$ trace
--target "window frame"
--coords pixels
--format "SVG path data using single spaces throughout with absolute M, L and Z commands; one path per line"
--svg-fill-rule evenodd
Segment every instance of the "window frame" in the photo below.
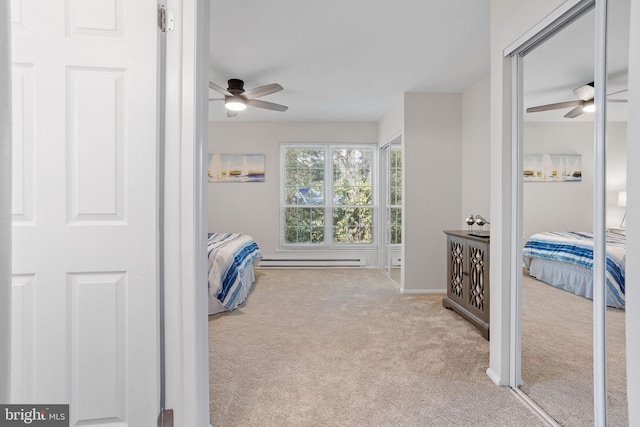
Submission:
M 398 186 L 400 193 L 400 203 L 392 203 L 391 198 L 391 183 L 389 186 L 387 205 L 389 210 L 389 245 L 392 247 L 397 248 L 401 247 L 403 238 L 402 231 L 402 223 L 403 203 L 404 197 L 402 181 L 403 180 L 402 169 L 404 165 L 403 148 L 401 144 L 391 144 L 389 148 L 389 170 L 388 172 L 390 179 L 393 174 L 394 168 L 398 168 L 392 164 L 393 156 L 394 151 L 399 153 L 400 159 L 400 185 Z M 400 219 L 400 228 L 399 233 L 400 241 L 395 243 L 391 243 L 391 237 L 393 228 L 391 220 L 391 213 L 394 209 L 398 212 Z
M 379 240 L 378 233 L 378 161 L 378 147 L 376 143 L 280 143 L 280 179 L 279 186 L 280 200 L 279 231 L 280 249 L 285 250 L 342 250 L 377 249 Z M 324 151 L 324 182 L 323 204 L 313 205 L 286 205 L 286 153 L 288 149 L 303 149 L 307 150 L 320 149 Z M 368 205 L 334 205 L 334 151 L 348 149 L 370 150 L 372 157 L 371 183 L 372 187 L 372 203 Z M 323 228 L 325 240 L 321 243 L 291 243 L 285 242 L 285 212 L 287 208 L 298 207 L 321 207 L 324 211 L 324 221 Z M 371 243 L 333 243 L 333 213 L 335 208 L 349 208 L 351 207 L 372 208 L 372 223 L 371 227 L 372 239 Z

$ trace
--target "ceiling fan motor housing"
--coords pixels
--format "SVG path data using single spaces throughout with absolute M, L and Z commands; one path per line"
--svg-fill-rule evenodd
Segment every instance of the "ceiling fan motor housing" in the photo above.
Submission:
M 239 79 L 229 79 L 228 82 L 228 88 L 227 90 L 235 95 L 236 95 L 240 94 L 244 92 L 244 81 Z

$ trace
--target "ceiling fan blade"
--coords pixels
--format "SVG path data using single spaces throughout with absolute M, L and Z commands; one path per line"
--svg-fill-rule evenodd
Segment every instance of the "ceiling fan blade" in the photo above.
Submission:
M 538 106 L 527 108 L 526 112 L 528 113 L 546 111 L 565 108 L 572 107 L 581 106 L 584 101 L 578 100 L 573 101 L 569 101 L 557 103 Z
M 221 87 L 210 81 L 209 82 L 209 87 L 214 90 L 224 95 L 228 96 L 232 96 L 234 95 L 227 90 Z
M 627 90 L 629 89 L 624 89 L 614 92 L 608 94 L 607 96 L 610 96 L 625 92 L 629 91 Z
M 626 99 L 609 99 L 606 101 L 613 103 L 626 103 L 629 101 Z
M 573 91 L 580 99 L 584 101 L 588 101 L 594 98 L 595 92 L 594 88 L 594 84 L 592 81 L 591 83 L 584 85 L 574 89 Z
M 282 86 L 276 83 L 266 85 L 251 89 L 244 92 L 243 95 L 248 98 L 256 98 L 264 96 L 283 90 Z
M 259 100 L 253 99 L 249 99 L 248 101 L 247 99 L 247 104 L 255 107 L 272 110 L 284 112 L 288 109 L 288 107 L 283 105 L 278 104 Z
M 235 117 L 239 114 L 238 113 L 237 111 L 227 110 L 227 117 Z
M 568 113 L 563 116 L 566 118 L 574 118 L 579 116 L 583 114 L 584 112 L 583 107 L 584 106 L 580 105 L 570 111 Z

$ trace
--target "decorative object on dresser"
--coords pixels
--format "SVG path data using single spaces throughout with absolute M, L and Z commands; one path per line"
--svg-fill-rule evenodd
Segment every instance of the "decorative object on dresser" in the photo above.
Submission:
M 468 226 L 468 230 L 471 231 L 473 230 L 473 226 L 475 223 L 475 218 L 474 214 L 472 214 L 468 216 L 465 221 L 466 222 Z
M 480 215 L 475 215 L 475 223 L 480 226 L 480 230 L 472 230 L 469 234 L 474 236 L 481 237 L 486 237 L 488 238 L 490 234 L 490 231 L 485 231 L 484 229 L 484 225 L 486 224 L 490 224 L 490 222 Z
M 490 317 L 489 308 L 490 301 L 489 276 L 489 266 L 490 244 L 488 235 L 484 237 L 473 236 L 470 232 L 462 230 L 449 230 L 444 232 L 447 236 L 447 295 L 443 300 L 443 307 L 453 310 L 473 324 L 481 333 L 485 339 L 489 340 L 489 321 Z
M 469 234 L 475 236 L 480 237 L 484 237 L 488 238 L 490 234 L 490 231 L 484 231 L 484 224 L 491 224 L 487 219 L 480 215 L 476 214 L 477 215 L 471 214 L 465 220 L 468 226 Z M 473 225 L 476 224 L 481 228 L 478 230 L 474 230 Z

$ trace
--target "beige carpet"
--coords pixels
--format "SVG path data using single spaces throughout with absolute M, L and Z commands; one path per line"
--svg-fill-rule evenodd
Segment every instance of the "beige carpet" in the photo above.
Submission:
M 592 301 L 545 284 L 525 275 L 523 285 L 522 389 L 564 427 L 593 425 L 592 310 Z M 628 421 L 626 388 L 624 310 L 609 308 L 607 312 L 607 346 L 608 426 L 628 426 Z
M 209 317 L 211 422 L 213 426 L 539 426 L 544 424 L 517 400 L 507 388 L 495 386 L 485 374 L 488 363 L 488 343 L 469 323 L 453 312 L 442 308 L 440 295 L 402 295 L 380 271 L 365 269 L 345 270 L 258 270 L 256 283 L 246 303 L 234 311 Z

